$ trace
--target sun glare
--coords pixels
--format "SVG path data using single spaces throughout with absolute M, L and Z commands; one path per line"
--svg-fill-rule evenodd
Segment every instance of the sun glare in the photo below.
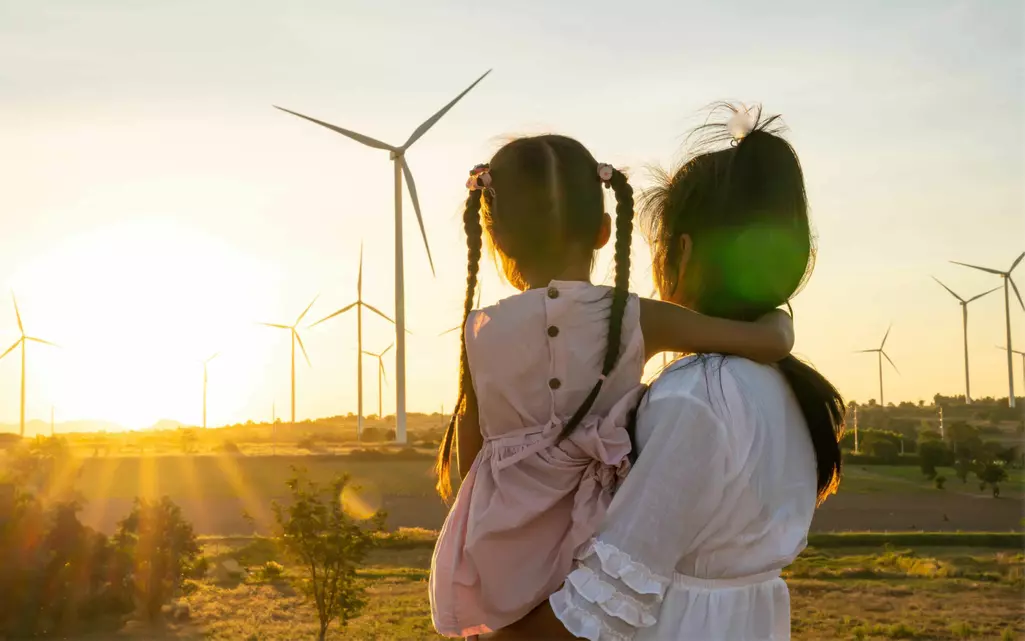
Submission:
M 274 295 L 257 290 L 269 271 L 261 262 L 220 239 L 211 238 L 166 219 L 143 219 L 136 222 L 99 229 L 65 238 L 24 266 L 12 281 L 28 333 L 59 344 L 58 350 L 32 344 L 28 353 L 30 408 L 46 399 L 62 408 L 62 414 L 109 420 L 129 429 L 147 428 L 164 417 L 198 424 L 202 418 L 202 361 L 215 353 L 229 351 L 240 337 L 240 329 L 252 325 L 254 300 L 274 304 Z M 209 423 L 229 420 L 243 406 L 255 382 L 253 371 L 242 358 L 216 360 L 210 365 L 218 395 L 209 410 Z

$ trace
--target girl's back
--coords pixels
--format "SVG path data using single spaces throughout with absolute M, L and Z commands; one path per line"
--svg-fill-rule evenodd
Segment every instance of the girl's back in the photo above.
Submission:
M 552 281 L 547 289 L 532 289 L 471 314 L 465 327 L 467 351 L 473 384 L 476 393 L 481 430 L 486 438 L 494 438 L 525 429 L 542 427 L 553 421 L 565 422 L 580 406 L 601 373 L 603 352 L 594 346 L 605 346 L 613 289 L 583 282 Z M 631 295 L 624 311 L 621 356 L 606 380 L 590 413 L 605 414 L 627 392 L 637 386 L 644 365 L 644 346 L 640 330 L 638 299 Z
M 587 543 L 609 503 L 613 486 L 626 473 L 630 439 L 626 428 L 643 388 L 639 385 L 644 359 L 638 299 L 630 295 L 623 316 L 621 357 L 605 379 L 598 398 L 575 430 L 560 443 L 558 434 L 600 377 L 603 351 L 594 347 L 606 344 L 612 289 L 583 282 L 552 281 L 548 288 L 530 290 L 470 315 L 465 330 L 465 341 L 484 443 L 461 487 L 435 549 L 431 578 L 432 613 L 437 631 L 450 635 L 471 635 L 499 629 L 521 618 L 557 589 L 567 575 L 576 553 Z

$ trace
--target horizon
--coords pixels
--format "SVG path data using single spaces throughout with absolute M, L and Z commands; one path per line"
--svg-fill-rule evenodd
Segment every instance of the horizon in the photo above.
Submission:
M 17 337 L 8 289 L 15 291 L 27 332 L 62 347 L 29 346 L 26 420 L 96 420 L 139 430 L 162 419 L 200 423 L 203 358 L 223 352 L 209 367 L 209 425 L 228 425 L 288 416 L 288 339 L 255 323 L 290 323 L 318 292 L 311 323 L 354 300 L 358 246 L 365 245 L 364 298 L 390 316 L 394 313 L 391 170 L 385 155 L 272 109 L 274 103 L 395 144 L 488 68 L 495 69 L 408 152 L 438 275 L 432 279 L 408 195 L 403 204 L 406 279 L 408 412 L 432 413 L 455 402 L 458 340 L 436 334 L 458 323 L 464 286 L 465 246 L 458 221 L 466 172 L 511 135 L 556 130 L 579 138 L 602 160 L 630 170 L 635 189 L 649 184 L 644 167 L 680 158 L 685 135 L 712 101 L 736 97 L 782 115 L 803 164 L 819 245 L 817 271 L 794 302 L 798 354 L 813 363 L 849 399 L 878 398 L 876 359 L 854 351 L 875 347 L 892 321 L 887 351 L 902 372 L 884 371 L 886 400 L 897 403 L 965 392 L 958 302 L 929 278 L 933 275 L 966 299 L 998 285 L 995 277 L 948 263 L 951 259 L 1005 270 L 1022 250 L 1025 236 L 1025 88 L 1022 84 L 1023 7 L 993 2 L 984 13 L 961 1 L 895 7 L 879 1 L 822 13 L 809 3 L 739 22 L 730 8 L 575 4 L 562 13 L 587 12 L 595 21 L 586 36 L 564 34 L 561 13 L 536 23 L 545 6 L 528 2 L 514 15 L 498 7 L 446 4 L 404 7 L 401 22 L 385 7 L 282 7 L 264 1 L 247 4 L 244 29 L 231 9 L 192 1 L 147 7 L 97 1 L 87 8 L 68 1 L 0 5 L 0 168 L 8 182 L 0 196 L 5 231 L 0 241 L 0 354 Z M 350 314 L 313 330 L 299 328 L 314 368 L 297 358 L 297 420 L 356 412 L 355 321 Z M 970 305 L 969 336 L 973 397 L 1007 397 L 1003 297 L 999 291 Z M 19 365 L 17 351 L 0 362 L 0 425 L 18 424 Z M 634 236 L 632 289 L 643 296 L 651 291 L 648 249 L 639 231 Z M 386 322 L 364 316 L 364 348 L 379 352 L 394 338 Z M 514 293 L 490 264 L 482 266 L 484 306 Z M 364 415 L 376 412 L 376 364 L 364 360 Z M 385 358 L 384 414 L 395 414 L 393 353 Z M 1013 347 L 1025 349 L 1024 314 L 1011 293 Z M 466 37 L 487 23 L 489 47 L 470 56 Z M 593 281 L 610 282 L 610 251 L 600 253 Z M 1025 371 L 1014 357 L 1015 395 L 1025 395 Z M 730 38 L 696 29 L 697 24 L 728 25 Z M 532 29 L 533 47 L 523 51 L 523 30 Z

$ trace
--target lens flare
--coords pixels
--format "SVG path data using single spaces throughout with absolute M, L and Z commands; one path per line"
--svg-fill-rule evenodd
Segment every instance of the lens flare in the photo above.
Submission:
M 346 513 L 355 519 L 364 520 L 371 518 L 382 508 L 382 496 L 380 491 L 370 480 L 357 480 L 345 486 L 339 498 L 342 506 Z

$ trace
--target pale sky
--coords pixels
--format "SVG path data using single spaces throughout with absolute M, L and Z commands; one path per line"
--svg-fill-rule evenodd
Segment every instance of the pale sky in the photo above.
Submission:
M 601 160 L 631 169 L 637 189 L 647 184 L 646 166 L 679 158 L 684 136 L 710 101 L 735 98 L 783 115 L 804 165 L 820 250 L 817 271 L 795 302 L 799 354 L 809 359 L 851 399 L 878 398 L 875 357 L 853 351 L 876 346 L 892 320 L 888 351 L 902 373 L 885 372 L 887 401 L 930 399 L 935 392 L 963 393 L 960 308 L 929 276 L 936 275 L 965 298 L 1001 284 L 996 277 L 948 264 L 951 259 L 1005 269 L 1025 247 L 1025 13 L 1021 2 L 730 3 L 616 2 L 425 3 L 0 0 L 0 290 L 15 289 L 29 333 L 61 344 L 61 349 L 29 345 L 28 417 L 97 418 L 141 428 L 163 417 L 200 422 L 203 357 L 222 351 L 210 368 L 209 424 L 269 419 L 272 403 L 288 416 L 289 335 L 254 322 L 291 323 L 316 294 L 322 294 L 308 318 L 316 320 L 353 300 L 359 243 L 366 243 L 366 300 L 393 314 L 392 168 L 386 155 L 272 109 L 276 103 L 395 144 L 489 67 L 494 72 L 409 151 L 438 274 L 432 279 L 408 198 L 405 221 L 410 411 L 435 411 L 454 402 L 458 342 L 436 334 L 458 323 L 465 277 L 465 246 L 459 221 L 466 173 L 511 135 L 552 131 L 578 137 Z M 355 412 L 355 318 L 350 315 L 302 333 L 314 366 L 298 361 L 298 418 Z M 973 395 L 1006 395 L 1003 297 L 995 293 L 970 306 Z M 0 360 L 0 424 L 18 421 L 19 354 Z M 381 350 L 393 340 L 390 327 L 368 314 L 364 323 L 366 349 Z M 646 247 L 638 234 L 633 283 L 642 295 L 651 289 Z M 0 353 L 19 336 L 7 296 L 0 300 Z M 489 265 L 484 276 L 485 304 L 510 293 Z M 376 364 L 366 359 L 366 413 L 376 412 Z M 1016 348 L 1025 347 L 1025 315 L 1012 297 Z M 608 281 L 608 256 L 604 254 L 593 277 Z M 394 412 L 394 388 L 386 387 L 385 414 Z M 1021 395 L 1023 371 L 1015 358 L 1016 388 Z

